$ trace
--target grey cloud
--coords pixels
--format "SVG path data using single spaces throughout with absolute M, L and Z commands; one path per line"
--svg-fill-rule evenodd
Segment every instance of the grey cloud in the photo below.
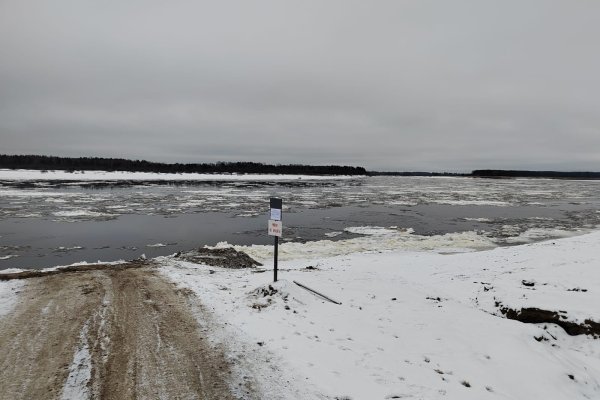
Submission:
M 587 1 L 402 1 L 212 2 L 112 1 L 100 3 L 61 0 L 50 3 L 7 0 L 0 2 L 0 137 L 2 152 L 117 156 L 176 162 L 231 160 L 358 164 L 374 169 L 430 170 L 466 170 L 489 167 L 526 168 L 600 169 L 600 77 L 600 54 L 596 50 L 600 29 L 600 4 Z

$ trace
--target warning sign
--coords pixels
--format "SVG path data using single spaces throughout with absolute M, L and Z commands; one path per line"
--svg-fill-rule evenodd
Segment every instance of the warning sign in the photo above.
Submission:
M 270 220 L 282 221 L 282 209 L 272 208 L 270 210 Z
M 282 222 L 277 220 L 269 220 L 268 227 L 268 235 L 272 236 L 281 237 L 282 235 Z

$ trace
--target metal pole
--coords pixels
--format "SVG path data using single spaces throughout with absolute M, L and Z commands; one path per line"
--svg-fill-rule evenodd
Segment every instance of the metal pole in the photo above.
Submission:
M 275 236 L 274 239 L 274 282 L 277 282 L 278 259 L 278 236 Z
M 343 304 L 330 298 L 317 291 L 306 286 L 294 280 L 293 282 L 297 285 L 321 297 L 335 304 L 339 305 Z

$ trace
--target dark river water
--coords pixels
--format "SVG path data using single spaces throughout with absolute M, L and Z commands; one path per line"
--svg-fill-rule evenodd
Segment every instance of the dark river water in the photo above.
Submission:
M 271 182 L 225 182 L 166 184 L 137 184 L 115 185 L 111 182 L 73 183 L 0 181 L 0 268 L 40 268 L 83 261 L 92 262 L 159 256 L 221 242 L 243 245 L 271 244 L 273 239 L 267 236 L 267 214 L 270 196 L 280 196 L 284 202 L 284 242 L 344 241 L 370 236 L 372 246 L 396 233 L 394 245 L 411 251 L 417 237 L 420 247 L 429 240 L 445 247 L 471 247 L 475 249 L 517 244 L 576 234 L 595 229 L 600 225 L 600 181 L 540 180 L 495 180 L 464 178 L 428 178 L 373 177 L 338 180 Z M 473 235 L 473 246 L 456 241 L 452 235 L 467 232 Z

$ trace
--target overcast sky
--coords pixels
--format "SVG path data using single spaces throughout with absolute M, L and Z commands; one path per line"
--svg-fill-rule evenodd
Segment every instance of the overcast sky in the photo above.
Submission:
M 262 162 L 361 165 L 374 170 L 467 171 L 478 168 L 600 170 L 600 2 L 592 0 L 495 0 L 291 1 L 65 0 L 0 0 L 0 153 L 122 157 L 171 162 L 201 162 L 249 160 Z

